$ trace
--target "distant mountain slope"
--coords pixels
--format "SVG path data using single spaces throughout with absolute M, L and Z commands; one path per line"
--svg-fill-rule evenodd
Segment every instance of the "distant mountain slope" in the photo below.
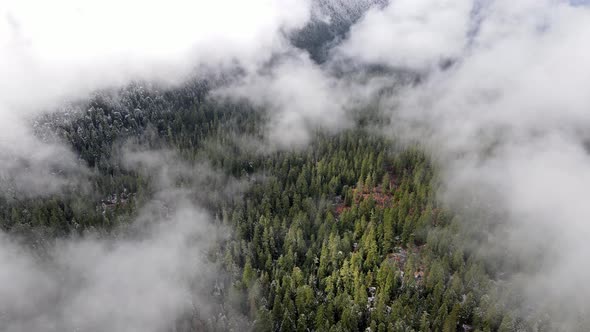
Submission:
M 361 0 L 357 1 L 337 0 L 324 1 L 318 0 L 313 2 L 312 18 L 311 22 L 296 34 L 292 36 L 292 42 L 296 47 L 307 50 L 314 61 L 321 63 L 325 61 L 330 49 L 339 43 L 348 32 L 351 26 L 360 19 L 367 10 L 374 6 L 384 6 L 389 2 L 386 0 Z

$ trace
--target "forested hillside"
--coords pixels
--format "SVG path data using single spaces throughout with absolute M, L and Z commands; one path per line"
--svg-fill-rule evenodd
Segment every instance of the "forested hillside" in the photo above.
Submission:
M 185 163 L 193 166 L 205 162 L 229 177 L 247 182 L 246 191 L 235 195 L 214 195 L 224 181 L 199 182 L 195 202 L 206 208 L 228 235 L 208 249 L 209 260 L 223 271 L 207 288 L 207 311 L 198 307 L 180 318 L 171 331 L 222 331 L 227 330 L 280 331 L 511 331 L 528 329 L 523 321 L 511 316 L 498 295 L 484 264 L 465 249 L 460 223 L 454 221 L 453 213 L 436 202 L 435 194 L 438 189 L 437 170 L 418 146 L 402 146 L 373 130 L 381 121 L 378 116 L 360 119 L 356 127 L 333 135 L 318 129 L 308 147 L 278 150 L 259 148 L 264 136 L 264 112 L 246 106 L 207 99 L 204 88 L 193 85 L 160 91 L 137 84 L 114 94 L 100 94 L 88 103 L 80 106 L 81 113 L 66 115 L 58 113 L 39 120 L 43 127 L 65 140 L 91 171 L 82 182 L 74 183 L 61 194 L 38 198 L 2 196 L 0 203 L 0 219 L 4 231 L 23 237 L 29 246 L 39 251 L 56 239 L 82 235 L 91 232 L 105 238 L 114 236 L 154 194 L 153 179 L 124 165 L 122 156 L 127 149 L 175 151 Z M 196 186 L 193 180 L 185 178 L 175 182 L 178 188 Z M 536 330 L 543 330 L 542 321 L 536 321 Z
M 189 332 L 214 331 L 509 332 L 589 331 L 590 321 L 590 206 L 585 199 L 590 180 L 590 131 L 588 37 L 590 33 L 590 0 L 507 1 L 503 0 L 280 0 L 54 1 L 0 0 L 0 332 Z

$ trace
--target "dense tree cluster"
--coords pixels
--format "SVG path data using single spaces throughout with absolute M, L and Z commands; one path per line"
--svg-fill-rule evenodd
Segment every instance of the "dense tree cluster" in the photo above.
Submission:
M 319 135 L 307 151 L 280 153 L 266 159 L 261 171 L 271 176 L 268 181 L 254 186 L 241 204 L 226 212 L 224 219 L 236 230 L 235 237 L 226 247 L 223 262 L 226 269 L 235 276 L 233 290 L 243 313 L 254 319 L 254 330 L 261 331 L 426 331 L 455 331 L 459 330 L 512 331 L 519 323 L 505 313 L 492 293 L 490 281 L 482 265 L 464 251 L 459 234 L 459 225 L 434 201 L 434 170 L 424 155 L 417 149 L 395 150 L 394 144 L 359 129 L 335 136 Z
M 27 234 L 41 232 L 42 237 L 66 236 L 89 229 L 107 231 L 117 224 L 127 222 L 152 191 L 149 179 L 120 165 L 121 146 L 130 143 L 148 148 L 168 148 L 176 150 L 188 162 L 206 160 L 229 176 L 248 179 L 250 187 L 241 199 L 211 202 L 206 206 L 221 224 L 232 230 L 231 237 L 211 249 L 211 259 L 219 263 L 227 273 L 220 286 L 215 286 L 215 301 L 223 304 L 220 314 L 199 318 L 198 323 L 178 325 L 190 330 L 219 330 L 236 329 L 238 324 L 231 314 L 247 317 L 247 325 L 256 331 L 503 331 L 526 330 L 527 326 L 517 317 L 511 317 L 503 307 L 484 266 L 464 249 L 460 224 L 433 198 L 437 189 L 436 170 L 421 150 L 415 147 L 403 148 L 363 126 L 337 134 L 316 132 L 310 145 L 303 149 L 261 153 L 244 147 L 239 138 L 261 139 L 264 135 L 264 114 L 246 106 L 208 101 L 201 87 L 189 86 L 160 92 L 132 85 L 112 99 L 98 94 L 80 115 L 62 122 L 46 118 L 92 171 L 85 185 L 75 185 L 56 197 L 0 198 L 0 223 L 5 231 Z

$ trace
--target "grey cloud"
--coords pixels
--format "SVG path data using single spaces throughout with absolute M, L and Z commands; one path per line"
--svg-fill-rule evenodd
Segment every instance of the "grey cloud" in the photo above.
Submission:
M 391 2 L 384 8 L 375 7 L 368 11 L 362 19 L 351 28 L 350 36 L 337 50 L 344 55 L 353 58 L 365 63 L 379 63 L 397 67 L 423 70 L 438 64 L 439 62 L 459 56 L 466 45 L 467 35 L 470 25 L 470 12 L 472 8 L 472 1 L 468 0 L 449 1 L 443 0 L 421 0 L 417 1 L 407 0 L 396 0 Z
M 148 235 L 139 239 L 109 241 L 89 238 L 72 241 L 61 242 L 49 252 L 50 259 L 41 263 L 25 253 L 22 248 L 3 237 L 1 242 L 2 252 L 2 279 L 0 307 L 0 320 L 4 331 L 28 331 L 39 330 L 52 331 L 75 330 L 101 331 L 108 330 L 143 331 L 161 331 L 171 326 L 179 315 L 193 308 L 190 282 L 195 279 L 211 278 L 204 253 L 200 252 L 196 246 L 206 250 L 210 234 L 206 227 L 208 216 L 188 205 L 178 209 L 166 220 L 162 220 L 147 231 Z M 205 303 L 196 303 L 199 307 Z
M 351 96 L 347 95 L 348 90 L 342 81 L 336 79 L 328 74 L 318 65 L 311 61 L 306 54 L 298 53 L 285 59 L 280 59 L 278 64 L 273 64 L 269 70 L 246 75 L 244 79 L 232 85 L 218 89 L 214 94 L 219 97 L 224 97 L 236 100 L 246 100 L 261 108 L 268 110 L 270 117 L 268 125 L 268 141 L 272 144 L 279 147 L 287 147 L 300 145 L 309 142 L 311 131 L 321 128 L 328 130 L 335 130 L 344 128 L 350 125 L 345 110 L 350 107 Z
M 66 150 L 58 143 L 48 144 L 30 131 L 26 124 L 37 116 L 52 110 L 70 100 L 82 98 L 99 89 L 122 86 L 134 80 L 156 80 L 170 84 L 178 84 L 193 76 L 195 71 L 210 73 L 231 69 L 237 66 L 254 70 L 262 65 L 276 53 L 284 50 L 287 44 L 286 34 L 303 26 L 310 18 L 311 2 L 290 0 L 276 1 L 203 1 L 193 2 L 180 0 L 147 2 L 92 1 L 74 4 L 65 0 L 46 4 L 33 1 L 8 1 L 0 4 L 0 133 L 0 157 L 5 162 L 0 167 L 0 173 L 9 173 L 20 167 L 10 160 L 24 160 L 32 166 L 11 177 L 15 179 L 44 177 L 26 184 L 28 193 L 56 193 L 65 181 L 58 176 L 31 171 L 44 169 L 47 161 L 29 157 L 54 150 L 58 152 Z M 66 152 L 52 162 L 63 161 L 57 168 L 70 168 L 76 161 L 72 154 Z M 84 172 L 84 167 L 80 164 L 77 171 Z
M 0 325 L 3 331 L 56 331 L 73 330 L 96 331 L 164 331 L 174 326 L 180 317 L 207 317 L 217 309 L 211 290 L 217 279 L 222 278 L 215 264 L 209 261 L 208 252 L 211 246 L 227 236 L 227 230 L 213 224 L 210 215 L 194 203 L 200 196 L 193 193 L 203 190 L 214 181 L 220 192 L 238 194 L 236 183 L 204 166 L 193 168 L 166 151 L 144 152 L 127 152 L 127 166 L 144 172 L 155 179 L 153 199 L 140 209 L 138 215 L 131 224 L 121 226 L 110 235 L 87 234 L 82 237 L 58 240 L 41 254 L 0 233 Z M 177 179 L 189 176 L 195 186 L 179 186 Z
M 455 64 L 448 69 L 431 71 L 423 83 L 406 89 L 390 99 L 393 132 L 405 139 L 422 142 L 432 150 L 442 168 L 447 191 L 442 198 L 472 209 L 495 209 L 499 218 L 490 246 L 504 250 L 505 255 L 517 257 L 528 264 L 521 275 L 514 279 L 514 291 L 526 299 L 526 308 L 548 308 L 556 329 L 567 330 L 574 328 L 577 320 L 587 312 L 588 289 L 571 280 L 590 279 L 590 268 L 585 263 L 590 255 L 584 242 L 590 232 L 589 214 L 583 201 L 590 165 L 586 143 L 590 121 L 588 109 L 590 97 L 582 87 L 589 85 L 590 67 L 586 58 L 590 13 L 587 7 L 572 7 L 566 2 L 542 1 L 525 1 L 517 3 L 506 1 L 492 1 L 485 7 L 477 34 Z M 467 225 L 478 222 L 476 218 L 467 221 Z M 526 280 L 525 284 L 517 282 L 518 277 Z M 571 271 L 571 279 L 565 276 Z

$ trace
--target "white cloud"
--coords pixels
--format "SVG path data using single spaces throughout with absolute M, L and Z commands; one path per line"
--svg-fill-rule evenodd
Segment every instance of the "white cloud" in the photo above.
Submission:
M 275 146 L 282 147 L 296 146 L 308 143 L 312 131 L 319 128 L 327 130 L 334 130 L 341 129 L 349 125 L 346 115 L 346 110 L 355 99 L 346 93 L 350 91 L 343 81 L 338 80 L 326 73 L 305 54 L 299 53 L 281 60 L 268 71 L 249 75 L 243 80 L 233 85 L 220 89 L 215 94 L 239 100 L 243 99 L 252 102 L 255 106 L 266 108 L 271 116 L 268 126 L 268 141 Z
M 196 279 L 199 286 L 206 289 L 215 274 L 214 267 L 208 263 L 204 251 L 210 243 L 212 229 L 207 227 L 208 217 L 189 205 L 183 205 L 168 220 L 159 221 L 143 230 L 148 235 L 136 239 L 102 240 L 90 238 L 62 242 L 50 249 L 44 261 L 40 262 L 19 245 L 13 242 L 4 235 L 0 235 L 0 282 L 0 319 L 3 331 L 15 332 L 39 330 L 52 331 L 76 330 L 161 331 L 172 326 L 179 315 L 192 311 L 194 307 L 204 311 L 209 310 L 205 300 L 194 298 L 195 290 L 191 288 Z
M 590 31 L 590 10 L 586 7 L 571 7 L 567 2 L 545 1 L 492 1 L 484 10 L 479 32 L 454 66 L 446 70 L 431 72 L 425 82 L 395 97 L 398 106 L 392 113 L 396 133 L 428 144 L 440 159 L 449 191 L 447 198 L 456 203 L 473 201 L 474 194 L 483 192 L 478 205 L 491 207 L 499 215 L 505 214 L 509 221 L 491 244 L 495 248 L 508 248 L 509 254 L 539 264 L 527 267 L 526 283 L 514 291 L 526 296 L 528 306 L 544 306 L 552 311 L 552 322 L 556 324 L 572 324 L 570 313 L 588 311 L 588 289 L 576 283 L 564 282 L 566 271 L 572 271 L 574 280 L 590 279 L 590 268 L 584 262 L 590 255 L 585 240 L 590 233 L 590 211 L 583 202 L 589 183 L 590 159 L 585 145 L 590 127 L 590 95 L 583 87 L 590 86 L 590 63 L 587 59 Z
M 105 84 L 122 83 L 133 77 L 177 79 L 179 74 L 197 64 L 217 65 L 236 60 L 243 65 L 254 65 L 266 59 L 282 47 L 281 30 L 288 31 L 303 25 L 309 17 L 309 4 L 292 0 L 218 1 L 188 1 L 184 0 L 160 1 L 78 1 L 60 0 L 51 3 L 32 1 L 10 1 L 0 8 L 0 46 L 2 50 L 0 60 L 3 93 L 0 99 L 10 105 L 29 104 L 31 99 L 38 100 L 39 95 L 49 98 L 59 94 L 69 95 L 80 92 L 80 88 L 93 89 Z
M 424 69 L 437 64 L 441 61 L 459 56 L 465 48 L 470 21 L 470 13 L 472 6 L 472 0 L 392 0 L 385 9 L 375 8 L 368 11 L 362 20 L 351 28 L 349 39 L 338 50 L 343 54 L 366 63 L 380 63 L 392 66 L 416 69 Z
M 1 330 L 6 332 L 47 331 L 164 331 L 172 327 L 183 317 L 208 317 L 219 309 L 215 305 L 216 298 L 210 294 L 214 284 L 223 285 L 224 276 L 217 265 L 210 261 L 208 254 L 213 244 L 226 237 L 227 230 L 212 223 L 210 215 L 194 203 L 195 197 L 199 200 L 217 199 L 219 195 L 239 195 L 245 186 L 203 165 L 189 165 L 179 160 L 175 154 L 166 151 L 148 152 L 125 149 L 126 166 L 143 173 L 145 177 L 155 179 L 152 184 L 156 190 L 153 199 L 139 209 L 137 217 L 129 224 L 122 224 L 110 234 L 101 236 L 91 232 L 76 238 L 46 240 L 42 253 L 18 242 L 14 237 L 0 232 L 0 314 Z M 192 186 L 177 188 L 174 184 L 178 176 L 189 177 L 194 182 Z M 204 197 L 201 190 L 214 197 Z
M 37 170 L 46 167 L 46 163 L 37 164 L 28 156 L 43 153 L 39 150 L 65 150 L 58 145 L 42 142 L 31 134 L 29 121 L 41 112 L 50 110 L 69 98 L 79 98 L 97 89 L 126 84 L 135 79 L 158 80 L 172 83 L 181 82 L 192 74 L 193 69 L 199 66 L 218 68 L 237 65 L 252 70 L 262 65 L 276 52 L 282 51 L 287 45 L 283 34 L 303 26 L 310 17 L 310 2 L 293 0 L 215 1 L 205 0 L 133 1 L 81 1 L 61 0 L 49 2 L 29 0 L 9 0 L 0 3 L 0 133 L 0 159 L 6 162 L 0 165 L 0 175 L 18 167 L 14 160 L 28 160 Z M 73 157 L 66 154 L 58 159 L 66 161 L 64 167 L 75 162 Z M 56 179 L 49 188 L 58 189 L 60 180 Z M 36 186 L 39 193 L 46 192 L 45 186 Z M 52 182 L 50 174 L 44 183 Z

